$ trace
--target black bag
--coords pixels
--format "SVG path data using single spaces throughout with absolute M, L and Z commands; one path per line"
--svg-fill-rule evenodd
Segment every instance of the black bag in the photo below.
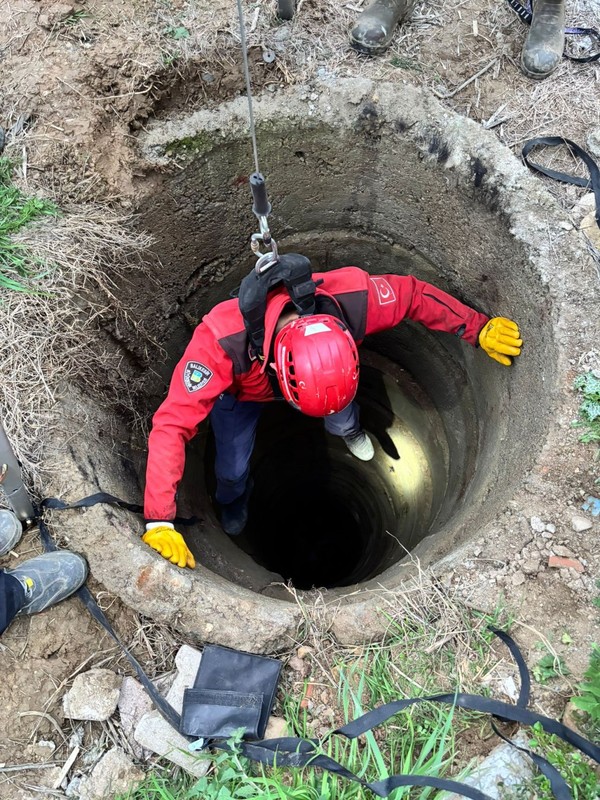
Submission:
M 247 653 L 215 645 L 207 645 L 204 649 L 194 686 L 185 690 L 184 695 L 180 732 L 185 735 L 205 739 L 228 739 L 237 729 L 245 729 L 244 739 L 255 740 L 263 738 L 273 705 L 282 664 L 279 660 Z M 244 686 L 245 692 L 236 691 L 240 685 Z

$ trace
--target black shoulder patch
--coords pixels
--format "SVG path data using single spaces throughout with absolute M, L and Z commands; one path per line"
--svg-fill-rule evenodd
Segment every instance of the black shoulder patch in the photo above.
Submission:
M 213 376 L 213 372 L 206 366 L 198 362 L 192 361 L 188 361 L 184 369 L 183 378 L 185 386 L 188 392 L 195 392 L 205 387 Z

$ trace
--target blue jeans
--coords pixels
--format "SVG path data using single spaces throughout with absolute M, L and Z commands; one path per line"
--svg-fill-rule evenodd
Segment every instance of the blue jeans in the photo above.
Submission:
M 17 613 L 25 604 L 25 591 L 19 580 L 11 575 L 7 574 L 4 570 L 0 570 L 0 635 L 4 632 Z
M 216 401 L 210 414 L 210 420 L 215 439 L 216 449 L 215 469 L 217 481 L 216 499 L 219 504 L 231 503 L 243 494 L 249 474 L 249 465 L 254 446 L 257 426 L 264 404 L 259 402 L 240 402 L 232 395 L 224 393 Z M 358 403 L 354 402 L 341 411 L 323 418 L 326 431 L 332 435 L 347 436 L 360 431 Z

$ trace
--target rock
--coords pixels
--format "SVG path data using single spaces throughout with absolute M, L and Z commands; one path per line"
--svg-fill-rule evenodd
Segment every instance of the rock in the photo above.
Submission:
M 600 250 L 600 229 L 596 223 L 595 212 L 589 212 L 582 220 L 578 229 L 583 232 L 596 249 Z
M 117 708 L 122 680 L 122 677 L 107 669 L 93 669 L 78 675 L 75 679 L 71 688 L 63 698 L 63 710 L 65 717 L 79 720 L 102 721 L 109 719 Z
M 560 545 L 552 545 L 553 554 L 559 556 L 567 558 L 574 558 L 574 553 L 564 546 Z
M 572 529 L 576 532 L 582 532 L 590 529 L 593 525 L 591 521 L 585 517 L 581 516 L 573 516 L 571 519 L 571 525 Z
M 187 645 L 183 645 L 178 651 L 175 657 L 175 662 L 178 670 L 172 685 L 166 696 L 167 702 L 180 714 L 183 706 L 183 697 L 185 689 L 193 686 L 197 674 L 201 659 L 201 652 Z
M 518 787 L 526 783 L 533 775 L 533 767 L 529 756 L 507 743 L 503 743 L 492 751 L 475 769 L 470 775 L 463 779 L 464 783 L 479 790 L 494 800 L 501 800 L 512 787 Z M 514 742 L 521 747 L 529 748 L 529 740 L 527 735 L 520 730 L 513 738 Z M 448 795 L 444 793 L 444 800 L 460 800 L 461 796 L 454 794 Z
M 166 722 L 157 710 L 143 716 L 135 729 L 135 739 L 142 746 L 180 766 L 193 776 L 198 777 L 204 776 L 208 770 L 211 763 L 210 759 L 204 758 L 200 759 L 194 756 L 188 749 L 189 741 Z
M 274 716 L 270 716 L 268 720 L 267 726 L 264 737 L 266 739 L 287 737 L 290 735 L 288 725 L 286 720 L 282 718 Z
M 123 680 L 119 697 L 118 704 L 122 730 L 137 758 L 141 760 L 145 757 L 144 749 L 135 741 L 134 732 L 137 725 L 142 716 L 152 710 L 152 701 L 140 683 L 130 676 L 126 676 Z
M 542 533 L 546 528 L 545 523 L 538 517 L 531 517 L 530 522 L 531 527 L 535 532 Z
M 113 747 L 97 763 L 89 776 L 82 779 L 79 785 L 79 800 L 107 800 L 121 794 L 127 794 L 139 784 L 145 777 L 144 772 L 134 765 L 121 748 Z
M 522 570 L 526 575 L 530 575 L 537 574 L 539 570 L 540 566 L 540 558 L 532 556 L 533 557 L 529 558 L 522 562 L 521 566 Z
M 526 580 L 526 577 L 524 573 L 518 570 L 513 576 L 511 582 L 513 586 L 518 586 L 524 584 Z
M 578 227 L 579 226 L 583 218 L 588 215 L 591 211 L 595 210 L 595 196 L 593 192 L 588 193 L 583 195 L 571 209 L 571 217 Z
M 552 534 L 554 534 L 556 531 L 556 527 L 554 524 L 550 523 L 545 525 L 545 530 L 548 532 Z
M 595 157 L 600 157 L 600 127 L 590 132 L 587 138 L 587 144 L 590 151 Z
M 303 659 L 314 652 L 314 649 L 308 646 L 303 645 L 303 646 L 298 647 L 296 654 L 299 659 Z
M 572 558 L 566 558 L 553 555 L 549 557 L 548 564 L 549 568 L 568 569 L 572 569 L 579 573 L 584 573 L 584 566 L 576 559 Z
M 300 673 L 301 676 L 304 677 L 308 674 L 310 667 L 304 660 L 297 656 L 293 656 L 288 663 L 289 668 L 294 671 Z
M 210 759 L 199 759 L 190 753 L 188 749 L 189 741 L 176 730 L 155 710 L 143 715 L 135 727 L 134 735 L 136 742 L 143 747 L 168 759 L 196 777 L 202 777 L 207 771 L 210 765 Z M 182 711 L 184 690 L 192 686 L 195 680 L 201 660 L 201 652 L 184 644 L 177 653 L 175 660 L 178 671 L 165 698 L 178 713 Z

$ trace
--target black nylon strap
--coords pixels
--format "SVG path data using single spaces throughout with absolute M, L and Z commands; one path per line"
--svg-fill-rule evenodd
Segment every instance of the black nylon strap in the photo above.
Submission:
M 130 503 L 105 492 L 99 492 L 80 499 L 71 503 L 66 502 L 57 498 L 46 498 L 41 501 L 40 506 L 45 509 L 54 510 L 64 510 L 90 507 L 101 503 L 114 505 L 135 513 L 143 514 L 143 506 L 136 504 Z M 179 525 L 187 526 L 195 524 L 201 519 L 194 516 L 189 518 L 176 517 L 173 522 Z
M 542 774 L 549 780 L 552 793 L 556 800 L 573 800 L 569 787 L 562 775 L 558 771 L 548 760 L 528 749 L 517 744 L 509 738 L 505 736 L 492 718 L 491 725 L 495 733 L 506 742 L 522 752 L 528 755 L 536 765 Z
M 437 695 L 393 701 L 376 708 L 353 721 L 337 729 L 333 732 L 353 739 L 381 724 L 399 712 L 417 703 L 428 701 L 455 705 L 470 710 L 488 713 L 501 719 L 531 726 L 539 722 L 545 731 L 558 736 L 600 764 L 600 748 L 558 721 L 517 706 L 482 696 L 463 693 L 452 694 L 446 693 Z
M 286 737 L 282 739 L 274 739 L 256 743 L 243 742 L 237 746 L 240 753 L 253 761 L 269 766 L 300 768 L 308 766 L 323 769 L 335 775 L 358 783 L 380 797 L 386 797 L 395 789 L 406 786 L 426 786 L 455 793 L 473 800 L 493 800 L 490 796 L 463 783 L 452 780 L 414 774 L 394 775 L 375 782 L 367 782 L 332 758 L 317 751 L 317 741 Z M 216 748 L 230 750 L 228 743 L 213 743 Z
M 595 219 L 600 228 L 600 169 L 596 162 L 590 154 L 570 139 L 559 136 L 534 137 L 527 141 L 522 148 L 522 156 L 525 164 L 530 168 L 555 180 L 593 190 L 596 204 Z M 590 173 L 590 179 L 582 178 L 547 168 L 528 160 L 528 156 L 532 149 L 539 146 L 555 147 L 565 145 L 584 162 Z
M 490 630 L 504 642 L 515 659 L 520 673 L 521 687 L 517 704 L 513 705 L 481 696 L 461 693 L 448 693 L 394 701 L 375 708 L 349 723 L 334 730 L 327 736 L 340 735 L 352 740 L 378 726 L 399 712 L 421 702 L 437 702 L 490 714 L 499 719 L 530 725 L 539 723 L 545 731 L 558 736 L 600 764 L 600 748 L 558 721 L 527 710 L 530 688 L 530 678 L 523 656 L 513 639 L 506 633 L 489 625 Z M 317 750 L 319 743 L 315 740 L 287 737 L 256 742 L 242 742 L 237 746 L 241 754 L 261 764 L 282 767 L 317 767 L 357 783 L 380 797 L 386 797 L 397 788 L 408 786 L 425 786 L 454 793 L 475 800 L 492 800 L 489 795 L 465 784 L 448 779 L 413 774 L 393 775 L 375 782 L 367 782 L 327 755 Z M 158 692 L 139 663 L 120 640 L 106 617 L 87 588 L 83 586 L 76 593 L 93 616 L 117 643 L 130 662 L 157 709 L 175 730 L 180 731 L 181 717 Z M 549 781 L 555 800 L 573 800 L 568 786 L 558 771 L 544 758 L 515 744 L 501 733 L 492 720 L 495 732 L 504 740 L 529 755 Z M 52 507 L 58 510 L 93 505 L 88 497 L 72 505 L 53 498 L 42 502 L 48 508 Z M 38 514 L 41 539 L 45 549 L 49 551 L 58 549 L 50 534 L 47 526 Z M 229 743 L 212 740 L 209 745 L 218 749 L 231 750 Z M 100 492 L 101 497 L 118 499 Z
M 134 668 L 140 681 L 148 693 L 157 709 L 168 722 L 178 731 L 180 727 L 180 716 L 170 704 L 162 697 L 137 660 L 118 637 L 103 611 L 99 607 L 90 591 L 84 584 L 75 594 L 80 599 L 91 614 L 115 641 Z M 59 550 L 50 534 L 48 527 L 41 516 L 38 520 L 41 541 L 46 552 Z M 60 505 L 55 508 L 62 510 Z M 74 507 L 65 505 L 64 508 Z

